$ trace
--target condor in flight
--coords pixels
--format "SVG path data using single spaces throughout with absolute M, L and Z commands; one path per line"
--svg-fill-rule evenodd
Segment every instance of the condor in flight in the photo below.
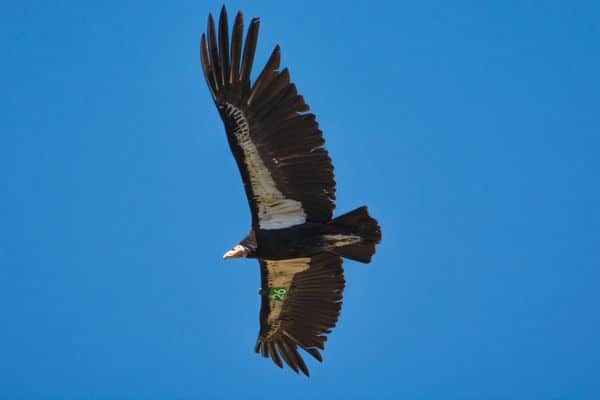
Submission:
M 252 226 L 249 234 L 237 245 L 224 254 L 224 259 L 245 257 L 257 259 L 260 265 L 262 304 L 260 314 L 260 330 L 255 350 L 282 368 L 284 362 L 296 372 L 301 371 L 308 376 L 309 372 L 298 347 L 321 362 L 326 336 L 337 322 L 345 283 L 342 266 L 342 257 L 365 263 L 369 263 L 381 238 L 380 227 L 364 206 L 333 219 L 335 185 L 332 162 L 324 147 L 324 140 L 314 114 L 308 113 L 309 107 L 292 82 L 287 68 L 280 70 L 280 47 L 276 46 L 265 67 L 252 85 L 250 79 L 259 29 L 259 19 L 251 20 L 246 39 L 243 43 L 243 16 L 241 12 L 236 15 L 230 43 L 226 10 L 222 7 L 217 35 L 213 18 L 209 14 L 207 32 L 201 39 L 201 60 L 205 78 L 226 130 L 228 141 L 242 177 L 252 216 Z

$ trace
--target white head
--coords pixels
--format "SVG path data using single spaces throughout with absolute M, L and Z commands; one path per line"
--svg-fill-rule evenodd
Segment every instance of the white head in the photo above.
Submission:
M 226 252 L 223 256 L 223 259 L 236 258 L 243 258 L 247 256 L 249 252 L 249 249 L 242 245 L 238 244 L 230 250 Z

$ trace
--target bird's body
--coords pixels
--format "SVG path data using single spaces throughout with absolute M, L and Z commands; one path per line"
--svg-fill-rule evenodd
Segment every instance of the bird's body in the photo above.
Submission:
M 328 233 L 334 231 L 328 225 L 315 223 L 307 223 L 286 228 L 271 230 L 258 229 L 255 233 L 257 247 L 255 252 L 250 253 L 249 257 L 277 260 L 302 257 L 309 257 L 322 251 L 326 248 L 325 237 Z
M 307 223 L 279 229 L 261 229 L 253 230 L 240 242 L 249 249 L 246 258 L 258 258 L 276 260 L 303 257 L 309 257 L 322 252 L 330 252 L 334 253 L 340 248 L 356 244 L 362 241 L 361 233 L 353 231 L 350 227 L 335 224 L 335 220 L 328 224 L 314 223 Z
M 243 16 L 239 12 L 235 19 L 230 44 L 226 11 L 223 6 L 219 21 L 218 36 L 213 18 L 209 16 L 207 35 L 201 39 L 201 59 L 205 77 L 215 104 L 224 123 L 229 144 L 240 171 L 252 216 L 252 226 L 249 234 L 237 245 L 225 254 L 224 258 L 258 258 L 261 274 L 261 326 L 255 350 L 282 367 L 284 362 L 297 372 L 309 373 L 298 347 L 320 361 L 327 335 L 337 322 L 345 283 L 342 266 L 342 257 L 366 263 L 370 261 L 381 238 L 381 231 L 377 221 L 370 216 L 365 206 L 333 219 L 335 200 L 335 185 L 332 162 L 324 146 L 324 139 L 314 116 L 291 80 L 287 68 L 279 71 L 280 51 L 278 45 L 255 82 L 251 84 L 250 77 L 258 35 L 259 19 L 252 19 L 245 41 L 243 41 Z

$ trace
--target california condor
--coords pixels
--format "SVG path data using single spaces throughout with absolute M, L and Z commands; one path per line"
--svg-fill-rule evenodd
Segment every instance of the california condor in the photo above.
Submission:
M 217 34 L 212 14 L 208 18 L 207 34 L 201 37 L 201 62 L 205 78 L 226 130 L 228 141 L 242 177 L 252 216 L 252 227 L 249 234 L 237 245 L 224 254 L 223 259 L 245 257 L 258 259 L 261 273 L 261 295 L 260 329 L 255 351 L 271 359 L 281 368 L 284 361 L 295 371 L 309 375 L 308 369 L 298 350 L 298 346 L 319 361 L 327 336 L 338 320 L 345 283 L 342 266 L 342 257 L 369 264 L 381 237 L 380 227 L 364 206 L 332 220 L 335 197 L 334 169 L 314 114 L 308 113 L 309 107 L 292 82 L 287 68 L 280 70 L 280 49 L 277 45 L 253 86 L 250 79 L 259 30 L 259 18 L 253 18 L 243 43 L 243 16 L 241 12 L 236 15 L 230 43 L 226 9 L 222 7 Z

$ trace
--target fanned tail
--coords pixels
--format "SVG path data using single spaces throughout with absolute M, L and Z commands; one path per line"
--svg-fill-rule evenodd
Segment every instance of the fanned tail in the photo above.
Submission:
M 366 206 L 362 206 L 348 213 L 342 215 L 332 220 L 329 225 L 341 228 L 342 232 L 347 235 L 355 235 L 360 237 L 360 241 L 346 246 L 331 248 L 329 251 L 340 256 L 364 263 L 369 263 L 376 250 L 376 246 L 381 240 L 381 229 L 377 221 L 369 215 L 368 210 Z

